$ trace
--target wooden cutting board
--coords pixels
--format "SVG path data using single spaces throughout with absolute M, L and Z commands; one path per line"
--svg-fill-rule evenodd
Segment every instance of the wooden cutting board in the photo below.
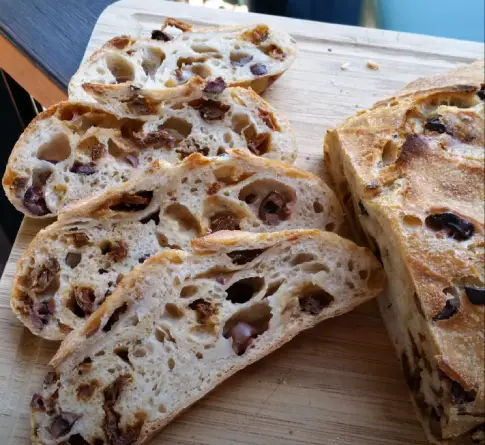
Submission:
M 371 302 L 346 315 L 326 322 L 302 335 L 270 356 L 233 377 L 166 428 L 152 443 L 156 445 L 295 445 L 299 444 L 376 445 L 425 445 L 426 441 L 413 411 L 394 351 L 388 339 L 375 302 Z M 325 131 L 348 116 L 388 95 L 416 77 L 438 73 L 483 56 L 483 44 L 369 29 L 342 26 L 254 14 L 236 13 L 155 0 L 123 0 L 107 8 L 98 20 L 86 52 L 86 57 L 107 40 L 119 34 L 145 35 L 159 27 L 165 16 L 173 16 L 198 25 L 268 23 L 289 32 L 298 41 L 300 55 L 289 71 L 265 93 L 265 98 L 290 119 L 298 139 L 300 150 L 297 165 L 323 176 L 322 144 Z M 46 224 L 25 218 L 0 284 L 0 445 L 24 445 L 29 443 L 30 428 L 28 406 L 32 394 L 41 383 L 57 344 L 37 339 L 15 319 L 9 308 L 9 290 L 17 261 L 34 235 Z M 374 61 L 379 67 L 378 72 L 369 68 L 367 61 Z

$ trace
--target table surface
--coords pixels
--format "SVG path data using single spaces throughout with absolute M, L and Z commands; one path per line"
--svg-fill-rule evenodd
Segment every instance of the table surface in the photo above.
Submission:
M 21 51 L 25 54 L 54 82 L 64 90 L 67 90 L 67 84 L 79 65 L 92 32 L 98 18 L 102 11 L 115 0 L 0 0 L 0 32 Z
M 392 347 L 386 333 L 375 302 L 369 302 L 346 315 L 330 320 L 303 334 L 270 356 L 234 376 L 172 423 L 153 441 L 153 445 L 328 445 L 425 445 L 426 441 L 415 415 Z M 151 29 L 159 27 L 164 15 L 174 16 L 200 25 L 266 22 L 291 33 L 298 43 L 300 53 L 292 68 L 265 93 L 265 98 L 288 117 L 294 129 L 300 149 L 296 164 L 319 175 L 323 174 L 322 144 L 325 131 L 346 117 L 388 95 L 416 77 L 441 72 L 482 56 L 484 47 L 480 44 L 268 16 L 234 13 L 154 0 L 124 0 L 109 7 L 99 19 L 87 49 L 85 57 L 108 39 L 120 34 L 148 35 Z M 0 284 L 0 441 L 1 445 L 28 445 L 30 432 L 28 404 L 32 394 L 39 386 L 57 345 L 34 337 L 11 314 L 8 297 L 16 263 L 32 238 L 45 223 L 25 218 Z M 379 72 L 366 67 L 369 59 L 379 64 Z

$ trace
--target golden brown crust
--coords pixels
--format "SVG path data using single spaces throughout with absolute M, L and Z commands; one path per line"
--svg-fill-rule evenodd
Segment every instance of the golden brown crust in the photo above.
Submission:
M 414 338 L 418 350 L 422 346 L 433 370 L 439 368 L 444 393 L 437 397 L 441 406 L 434 407 L 439 413 L 443 438 L 451 439 L 458 437 L 484 420 L 484 302 L 472 304 L 465 287 L 485 288 L 484 265 L 484 115 L 483 108 L 484 62 L 478 61 L 468 66 L 448 73 L 412 82 L 396 95 L 349 119 L 326 136 L 326 147 L 335 182 L 341 184 L 340 200 L 352 199 L 356 214 L 367 234 L 377 239 L 384 261 L 395 264 L 388 274 L 398 274 L 396 281 L 410 283 L 417 297 L 409 290 L 405 306 L 410 315 L 400 315 L 409 321 L 409 329 L 417 336 L 418 325 L 423 339 L 429 343 L 423 346 Z M 397 284 L 390 298 L 391 303 L 399 289 Z M 345 183 L 344 175 L 351 193 L 346 197 Z

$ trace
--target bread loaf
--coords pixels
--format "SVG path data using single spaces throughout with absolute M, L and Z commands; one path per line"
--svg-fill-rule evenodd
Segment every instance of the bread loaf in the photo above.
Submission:
M 223 230 L 242 230 L 252 232 L 266 232 L 306 227 L 338 232 L 342 226 L 343 214 L 335 194 L 319 179 L 290 165 L 256 157 L 242 150 L 230 150 L 225 156 L 210 159 L 194 153 L 178 166 L 154 163 L 150 169 L 136 179 L 61 214 L 58 221 L 37 234 L 19 263 L 11 294 L 12 309 L 33 333 L 49 339 L 61 339 L 72 329 L 84 323 L 85 318 L 95 310 L 114 289 L 123 275 L 155 253 L 168 247 L 190 250 L 192 238 Z
M 348 120 L 327 134 L 325 149 L 338 193 L 347 213 L 351 213 L 381 257 L 389 278 L 389 289 L 379 300 L 383 317 L 396 348 L 416 407 L 431 442 L 442 444 L 485 444 L 484 354 L 485 306 L 484 222 L 484 110 L 485 88 L 483 60 L 470 65 L 441 75 L 413 82 L 395 96 Z
M 175 164 L 195 151 L 210 156 L 220 155 L 232 147 L 249 149 L 252 153 L 267 158 L 293 162 L 297 151 L 296 141 L 288 122 L 254 92 L 241 88 L 228 88 L 219 93 L 206 92 L 208 84 L 195 79 L 191 84 L 190 94 L 161 102 L 150 98 L 151 115 L 143 115 L 136 109 L 130 109 L 130 103 L 117 102 L 108 107 L 78 102 L 62 102 L 41 113 L 27 128 L 12 151 L 3 180 L 3 185 L 7 196 L 17 209 L 29 216 L 38 217 L 50 217 L 56 215 L 72 203 L 101 194 L 105 190 L 120 185 L 138 175 L 154 160 L 165 160 Z
M 86 325 L 68 336 L 51 362 L 53 369 L 46 377 L 43 388 L 31 398 L 33 443 L 37 445 L 72 443 L 87 445 L 143 444 L 174 418 L 230 376 L 288 342 L 301 331 L 312 327 L 324 319 L 344 313 L 376 295 L 384 286 L 384 273 L 379 263 L 369 251 L 332 233 L 299 230 L 264 234 L 237 232 L 221 232 L 194 241 L 194 253 L 172 250 L 159 253 L 138 266 L 123 279 L 113 294 L 88 320 Z
M 260 94 L 289 68 L 295 59 L 297 52 L 296 43 L 287 33 L 276 30 L 264 24 L 208 28 L 192 31 L 191 25 L 172 19 L 168 19 L 161 31 L 152 31 L 152 38 L 135 38 L 127 36 L 116 37 L 108 42 L 81 65 L 69 84 L 69 97 L 73 99 L 89 101 L 94 99 L 107 100 L 114 94 L 123 94 L 133 88 L 142 88 L 149 92 L 157 94 L 182 94 L 185 90 L 186 83 L 194 78 L 213 79 L 220 77 L 230 86 L 250 87 Z M 175 27 L 182 28 L 183 32 L 173 33 Z

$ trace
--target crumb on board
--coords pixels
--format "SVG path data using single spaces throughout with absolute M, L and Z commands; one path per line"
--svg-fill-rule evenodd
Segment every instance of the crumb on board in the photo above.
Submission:
M 340 66 L 341 71 L 342 70 L 348 70 L 349 66 L 350 68 L 350 63 L 346 62 L 344 63 Z
M 328 48 L 328 52 L 332 52 L 332 49 L 330 48 Z
M 375 62 L 371 60 L 368 60 L 367 63 L 367 67 L 372 70 L 379 71 L 379 65 Z

